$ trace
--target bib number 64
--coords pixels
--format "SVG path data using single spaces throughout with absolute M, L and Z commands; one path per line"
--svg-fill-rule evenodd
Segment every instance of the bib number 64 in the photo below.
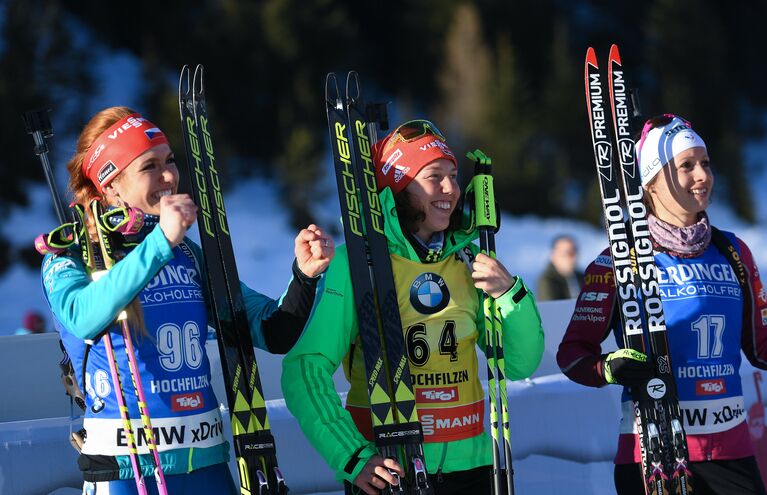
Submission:
M 428 362 L 431 352 L 428 341 L 426 338 L 427 332 L 425 323 L 418 323 L 407 328 L 405 335 L 408 357 L 411 363 L 415 366 L 423 366 Z M 451 320 L 446 320 L 440 335 L 439 344 L 439 351 L 441 355 L 450 355 L 450 361 L 454 362 L 458 360 L 457 353 L 458 344 L 455 331 L 456 327 L 455 321 Z

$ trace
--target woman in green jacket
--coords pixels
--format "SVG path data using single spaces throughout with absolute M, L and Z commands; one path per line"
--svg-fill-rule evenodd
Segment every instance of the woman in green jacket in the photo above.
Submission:
M 416 337 L 421 345 L 408 356 L 420 421 L 423 427 L 425 461 L 437 493 L 490 493 L 492 456 L 490 438 L 483 430 L 485 399 L 479 379 L 476 346 L 485 349 L 481 291 L 495 298 L 503 316 L 505 372 L 509 380 L 529 377 L 539 364 L 544 344 L 540 318 L 532 295 L 519 277 L 512 276 L 500 261 L 478 253 L 475 232 L 461 231 L 456 158 L 435 126 L 426 120 L 406 122 L 374 146 L 373 158 L 405 339 Z M 305 435 L 334 470 L 338 480 L 352 483 L 362 492 L 374 495 L 394 480 L 388 469 L 403 473 L 396 461 L 380 457 L 373 442 L 367 383 L 345 245 L 340 247 L 319 286 L 315 305 L 301 339 L 283 361 L 282 385 L 287 406 L 298 420 Z M 351 386 L 344 409 L 334 387 L 332 376 L 342 362 Z

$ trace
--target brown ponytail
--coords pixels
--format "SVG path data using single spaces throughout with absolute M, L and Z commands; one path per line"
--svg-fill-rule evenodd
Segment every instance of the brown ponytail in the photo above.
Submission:
M 85 211 L 87 232 L 92 242 L 98 243 L 95 221 L 91 216 L 89 206 L 92 200 L 101 197 L 93 183 L 84 174 L 82 168 L 84 159 L 91 146 L 101 134 L 116 122 L 136 112 L 128 107 L 111 107 L 102 110 L 93 116 L 83 129 L 78 138 L 74 155 L 67 164 L 69 179 L 68 187 L 73 197 L 73 202 L 82 205 Z M 148 335 L 145 325 L 140 301 L 136 298 L 130 304 L 127 309 L 131 328 L 138 329 L 142 335 Z M 101 198 L 102 206 L 107 206 L 103 198 Z

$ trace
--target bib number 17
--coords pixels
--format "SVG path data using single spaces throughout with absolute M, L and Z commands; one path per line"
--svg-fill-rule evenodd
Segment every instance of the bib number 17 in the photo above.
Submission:
M 702 315 L 699 319 L 692 323 L 692 330 L 697 333 L 698 341 L 698 358 L 703 359 L 721 357 L 724 351 L 723 346 L 723 335 L 725 327 L 725 317 L 722 315 Z

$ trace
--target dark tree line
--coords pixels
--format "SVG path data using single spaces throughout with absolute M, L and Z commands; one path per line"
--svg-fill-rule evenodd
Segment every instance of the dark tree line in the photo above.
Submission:
M 760 23 L 767 15 L 764 1 L 654 0 L 641 5 L 601 0 L 516 0 L 512 2 L 437 0 L 365 2 L 343 0 L 181 1 L 124 3 L 85 1 L 6 0 L 0 4 L 0 103 L 5 118 L 0 121 L 0 213 L 17 204 L 25 204 L 24 183 L 43 179 L 17 116 L 25 109 L 48 105 L 66 126 L 58 131 L 73 133 L 87 121 L 86 104 L 97 85 L 91 68 L 97 45 L 130 52 L 141 61 L 141 74 L 125 74 L 142 81 L 142 112 L 169 132 L 172 143 L 182 143 L 176 103 L 176 79 L 182 63 L 202 63 L 206 65 L 208 97 L 222 171 L 229 182 L 248 173 L 276 177 L 293 222 L 298 225 L 312 220 L 312 206 L 322 193 L 319 182 L 329 170 L 322 87 L 326 72 L 356 69 L 361 73 L 368 97 L 394 102 L 389 108 L 400 119 L 428 116 L 437 122 L 459 154 L 479 146 L 494 158 L 501 206 L 509 212 L 573 216 L 597 223 L 599 212 L 583 92 L 583 59 L 587 45 L 593 45 L 605 56 L 610 43 L 618 42 L 634 85 L 640 88 L 644 113 L 675 112 L 687 117 L 708 142 L 718 180 L 717 195 L 746 220 L 755 220 L 742 151 L 744 142 L 764 133 L 765 90 L 760 60 L 763 32 Z M 0 243 L 0 257 L 8 260 L 7 243 Z M 107 106 L 124 103 L 118 99 L 102 103 Z

